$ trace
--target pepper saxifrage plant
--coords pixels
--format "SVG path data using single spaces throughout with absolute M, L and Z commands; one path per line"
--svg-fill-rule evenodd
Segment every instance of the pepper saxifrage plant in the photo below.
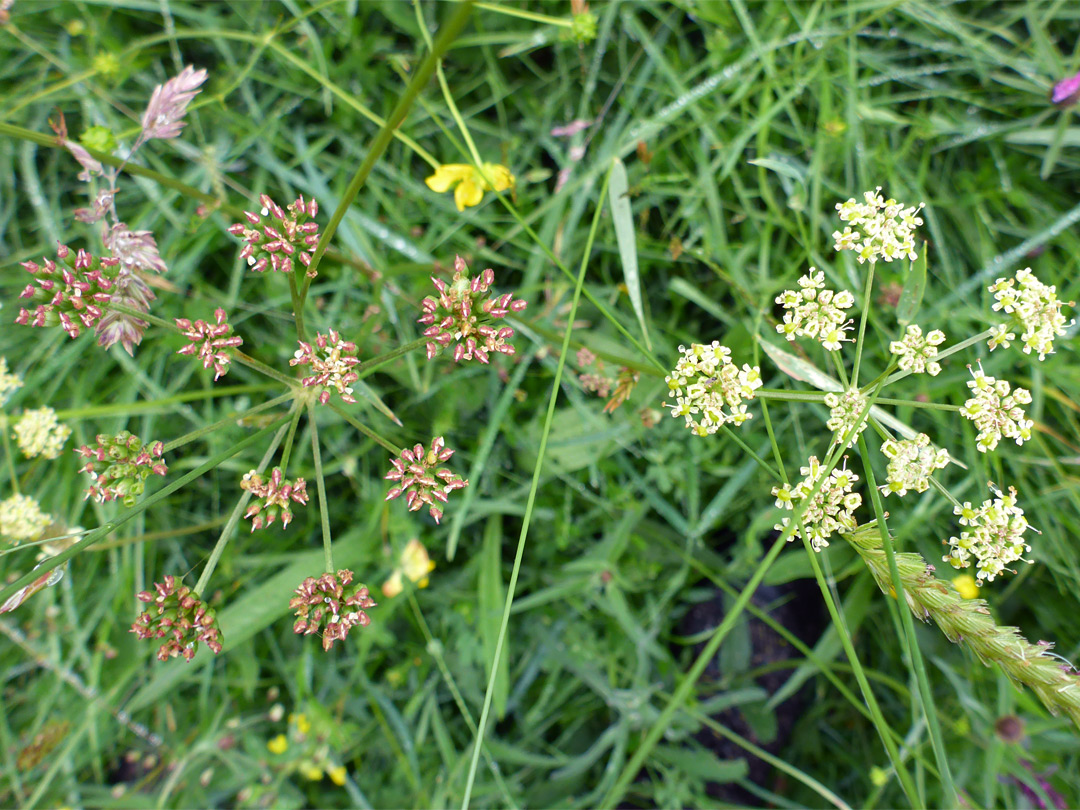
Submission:
M 156 344 L 168 346 L 168 360 L 196 378 L 203 391 L 244 403 L 218 420 L 181 435 L 168 435 L 170 423 L 139 422 L 141 403 L 105 404 L 101 410 L 65 415 L 38 401 L 16 413 L 5 413 L 10 396 L 24 388 L 23 378 L 41 355 L 0 357 L 0 449 L 9 492 L 0 493 L 0 540 L 20 570 L 0 587 L 0 614 L 11 614 L 0 627 L 10 638 L 22 638 L 6 621 L 32 615 L 33 600 L 60 581 L 65 569 L 80 570 L 82 553 L 97 545 L 112 549 L 117 527 L 167 509 L 167 498 L 209 473 L 225 499 L 219 520 L 208 524 L 218 535 L 212 549 L 193 566 L 181 555 L 162 555 L 169 565 L 159 572 L 138 568 L 134 587 L 123 587 L 137 609 L 121 618 L 126 640 L 160 661 L 155 673 L 181 672 L 187 662 L 230 662 L 229 650 L 244 633 L 227 620 L 246 570 L 224 552 L 279 559 L 274 551 L 305 552 L 314 543 L 296 527 L 319 523 L 323 559 L 292 573 L 285 586 L 276 580 L 272 609 L 279 618 L 291 613 L 293 644 L 324 662 L 328 673 L 358 649 L 362 656 L 351 663 L 365 680 L 363 651 L 378 639 L 398 653 L 388 621 L 393 609 L 411 610 L 414 620 L 470 734 L 469 767 L 453 770 L 465 788 L 463 807 L 468 807 L 481 758 L 486 764 L 506 806 L 519 806 L 497 762 L 511 746 L 487 747 L 486 736 L 495 713 L 500 720 L 529 698 L 532 674 L 523 675 L 521 689 L 509 687 L 507 632 L 543 466 L 562 390 L 573 392 L 572 405 L 582 412 L 581 392 L 607 399 L 597 419 L 607 419 L 634 397 L 642 401 L 630 418 L 652 433 L 648 453 L 688 454 L 737 445 L 772 481 L 759 493 L 763 527 L 772 527 L 774 543 L 757 570 L 687 672 L 679 674 L 667 649 L 658 660 L 681 679 L 669 699 L 644 666 L 635 677 L 635 689 L 614 689 L 591 669 L 596 661 L 575 656 L 576 627 L 558 624 L 560 667 L 542 689 L 551 690 L 566 670 L 593 684 L 617 723 L 595 741 L 596 758 L 611 748 L 613 757 L 586 799 L 574 795 L 575 806 L 618 806 L 642 769 L 660 763 L 665 784 L 673 783 L 671 797 L 659 791 L 642 804 L 692 805 L 678 791 L 679 742 L 690 736 L 674 723 L 689 703 L 698 681 L 742 610 L 753 610 L 749 600 L 785 544 L 800 541 L 862 697 L 848 700 L 872 722 L 892 769 L 870 775 L 879 790 L 893 777 L 913 806 L 925 806 L 923 783 L 928 772 L 939 778 L 947 804 L 974 806 L 966 791 L 954 785 L 945 741 L 913 619 L 934 623 L 948 640 L 969 649 L 982 663 L 999 669 L 1014 685 L 1029 688 L 1052 715 L 1064 715 L 1080 728 L 1080 672 L 1045 640 L 1030 642 L 1015 628 L 1000 625 L 978 589 L 1008 586 L 1022 566 L 1038 565 L 1041 547 L 1055 532 L 1025 500 L 1030 491 L 1004 461 L 1015 444 L 1028 450 L 1039 441 L 1037 371 L 996 370 L 973 356 L 964 364 L 964 350 L 1011 354 L 1015 368 L 1031 368 L 1048 358 L 1073 324 L 1070 302 L 1060 299 L 1053 278 L 1038 278 L 1028 267 L 981 284 L 994 301 L 982 317 L 986 328 L 978 334 L 952 334 L 951 324 L 920 316 L 933 279 L 927 267 L 934 252 L 923 240 L 924 217 L 933 223 L 934 206 L 904 204 L 887 198 L 880 187 L 836 205 L 832 244 L 837 256 L 831 264 L 806 245 L 815 260 L 789 289 L 772 286 L 755 328 L 733 327 L 722 341 L 711 334 L 679 348 L 673 367 L 653 357 L 639 293 L 628 270 L 625 286 L 646 339 L 642 345 L 605 306 L 612 306 L 593 296 L 585 282 L 596 234 L 605 214 L 616 219 L 615 202 L 638 193 L 638 188 L 616 193 L 613 180 L 619 159 L 609 161 L 571 299 L 563 300 L 565 289 L 546 281 L 547 305 L 539 316 L 508 284 L 516 261 L 499 256 L 527 235 L 572 283 L 576 277 L 533 229 L 533 219 L 517 212 L 518 178 L 509 167 L 481 155 L 448 87 L 441 60 L 463 24 L 471 4 L 462 2 L 446 13 L 445 38 L 432 39 L 417 3 L 418 31 L 429 49 L 425 59 L 402 72 L 409 83 L 400 103 L 385 119 L 365 111 L 380 129 L 368 153 L 331 212 L 320 205 L 290 166 L 275 179 L 291 192 L 254 189 L 234 206 L 220 175 L 211 175 L 216 195 L 205 195 L 189 230 L 212 229 L 236 248 L 233 290 L 207 305 L 186 297 L 170 282 L 167 249 L 159 250 L 158 234 L 126 225 L 143 220 L 135 195 L 147 186 L 160 156 L 147 153 L 204 127 L 188 127 L 188 114 L 207 99 L 208 71 L 185 65 L 150 93 L 136 127 L 124 138 L 95 125 L 73 139 L 60 112 L 49 122 L 56 137 L 44 136 L 67 164 L 70 183 L 87 201 L 71 211 L 72 222 L 61 223 L 63 234 L 83 226 L 84 235 L 61 241 L 41 259 L 39 251 L 23 253 L 21 293 L 0 311 L 8 329 L 52 330 L 58 345 L 94 341 L 122 363 L 124 374 L 143 375 L 137 355 Z M 536 450 L 536 465 L 526 504 L 508 514 L 524 516 L 511 576 L 504 589 L 502 534 L 496 513 L 487 525 L 477 592 L 464 588 L 466 607 L 445 613 L 468 628 L 458 640 L 441 639 L 423 617 L 419 598 L 437 564 L 419 536 L 393 551 L 387 543 L 384 555 L 394 567 L 380 589 L 370 585 L 380 561 L 354 556 L 336 561 L 334 537 L 368 520 L 371 528 L 392 518 L 420 531 L 446 531 L 451 537 L 446 557 L 451 558 L 501 426 L 497 419 L 476 447 L 461 447 L 466 430 L 449 406 L 437 417 L 420 424 L 401 423 L 371 374 L 401 359 L 426 397 L 440 385 L 468 389 L 482 373 L 506 385 L 497 406 L 504 415 L 516 400 L 543 414 L 545 404 L 531 402 L 525 375 L 547 362 L 556 372 Z M 362 266 L 335 238 L 349 208 L 394 137 L 431 168 L 412 177 L 416 190 L 443 203 L 456 228 L 476 237 L 478 261 L 445 249 L 439 261 L 422 261 L 435 268 L 430 287 L 411 299 L 386 278 L 382 306 L 372 303 L 360 319 L 344 316 L 355 301 L 327 268 L 353 264 L 377 277 L 378 271 Z M 881 642 L 884 648 L 901 650 L 909 665 L 913 731 L 905 739 L 888 724 L 849 634 L 843 609 L 836 598 L 833 562 L 840 554 L 881 591 L 880 600 L 889 607 L 897 637 Z M 268 782 L 271 769 L 281 777 L 297 772 L 313 783 L 327 777 L 336 787 L 344 787 L 357 804 L 366 803 L 343 764 L 337 737 L 360 734 L 348 723 L 337 729 L 328 712 L 317 718 L 319 698 L 308 694 L 308 708 L 289 715 L 285 730 L 265 743 L 252 758 L 264 772 L 260 786 L 252 779 L 236 795 L 238 806 L 269 805 L 278 797 Z M 77 469 L 93 529 L 69 528 L 43 508 L 46 498 L 25 483 L 63 463 Z M 440 163 L 400 129 L 409 107 L 432 76 L 438 81 L 453 128 L 427 109 L 439 147 L 466 155 L 468 163 Z M 583 159 L 603 114 L 595 121 L 582 118 L 550 129 L 551 139 L 567 138 L 567 156 L 553 183 L 556 196 L 569 183 L 588 190 L 600 175 L 589 174 Z M 919 519 L 911 502 L 922 494 L 918 509 L 934 501 L 954 519 L 954 530 L 939 537 L 941 551 L 931 559 L 898 547 L 903 538 L 893 527 Z M 573 15 L 561 22 L 521 7 L 505 11 L 507 17 L 560 26 L 559 38 L 581 48 L 597 36 L 597 18 L 581 0 L 572 0 Z M 596 563 L 596 578 L 547 582 L 560 598 L 571 589 L 605 588 L 628 574 L 598 555 L 581 559 L 582 571 Z M 471 231 L 477 207 L 502 205 L 513 217 L 514 234 L 492 244 Z M 593 322 L 576 318 L 582 294 L 619 333 L 625 353 L 613 351 L 596 330 L 580 337 Z M 526 757 L 529 767 L 553 762 L 551 784 L 574 783 L 598 758 L 580 767 L 560 750 L 558 756 Z M 414 690 L 417 704 L 431 696 L 410 668 L 421 659 L 410 654 L 386 673 L 386 682 Z M 912 392 L 913 378 L 946 380 L 957 374 L 956 393 L 963 393 L 963 405 Z M 273 296 L 271 310 L 281 346 L 258 340 L 249 315 Z M 782 443 L 772 409 L 789 407 L 799 441 L 818 444 L 793 456 L 794 441 Z M 444 649 L 487 675 L 488 681 L 458 685 Z M 379 697 L 371 705 L 400 754 L 396 738 L 405 724 Z M 424 735 L 430 727 L 443 757 L 463 741 L 424 713 Z M 939 418 L 956 420 L 954 431 L 918 430 L 907 423 L 931 411 Z M 680 588 L 668 588 L 660 603 L 652 569 L 647 567 L 646 601 L 650 609 L 679 598 Z M 626 627 L 632 625 L 630 599 L 600 603 Z M 765 382 L 776 379 L 759 355 L 793 380 L 813 388 L 769 388 Z M 745 438 L 759 427 L 767 436 L 773 457 L 762 458 Z M 240 427 L 247 437 L 220 453 L 208 442 Z M 146 741 L 160 746 L 160 740 L 121 711 L 115 718 Z M 625 225 L 634 231 L 636 221 L 628 216 L 616 224 L 620 257 L 626 261 Z M 616 651 L 606 662 L 612 682 L 621 678 L 626 656 Z M 882 290 L 880 276 L 884 265 L 903 279 L 899 290 Z M 152 311 L 167 296 L 185 317 L 163 318 Z M 566 328 L 557 364 L 553 363 L 550 327 Z M 275 686 L 267 718 L 278 724 L 286 717 Z M 663 408 L 693 435 L 664 433 Z M 796 768 L 793 775 L 821 796 L 836 797 Z M 619 520 L 614 504 L 588 493 L 613 523 Z M 772 755 L 736 734 L 739 746 L 764 758 Z M 657 640 L 659 622 L 644 643 L 635 641 L 638 656 Z M 684 521 L 691 536 L 687 551 L 699 548 L 703 536 Z M 85 433 L 66 422 L 102 419 Z M 978 472 L 968 471 L 961 458 L 986 460 Z M 953 443 L 967 436 L 973 452 L 963 456 Z M 646 166 L 652 158 L 644 141 L 638 143 L 638 157 Z M 543 172 L 533 169 L 520 175 L 527 183 L 537 183 Z M 578 375 L 562 375 L 569 356 L 575 357 Z M 875 302 L 895 298 L 891 306 L 870 316 Z M 0 747 L 8 750 L 7 726 L 0 721 Z M 46 750 L 53 737 L 43 731 L 35 745 Z M 604 477 L 603 466 L 589 466 L 593 483 Z M 406 755 L 410 781 L 416 780 L 411 747 Z M 0 2 L 0 25 L 6 24 L 10 2 Z M 245 375 L 262 378 L 257 386 L 235 381 Z M 673 268 L 684 246 L 673 238 Z M 342 515 L 332 507 L 348 498 L 350 510 Z M 928 738 L 934 761 L 918 742 L 923 734 Z M 524 272 L 530 298 L 536 273 Z M 562 451 L 581 437 L 571 433 L 561 444 Z M 665 708 L 656 711 L 650 701 L 664 695 Z M 914 759 L 920 769 L 919 785 L 909 771 Z M 742 356 L 747 334 L 755 357 Z M 792 200 L 792 210 L 805 211 L 806 200 Z M 287 284 L 287 316 L 272 310 L 281 308 Z M 571 515 L 571 487 L 566 486 L 566 513 Z M 609 186 L 613 197 L 610 210 L 602 204 Z M 819 671 L 836 681 L 834 674 L 815 659 Z M 330 193 L 310 182 L 324 203 Z M 521 335 L 540 345 L 528 352 Z M 569 803 L 565 795 L 553 793 L 553 803 Z M 480 631 L 474 634 L 470 622 L 479 615 Z M 93 68 L 107 75 L 108 59 Z M 652 364 L 637 365 L 631 350 Z M 204 144 L 214 133 L 199 131 L 199 140 Z M 953 571 L 948 578 L 938 572 L 946 563 Z M 350 430 L 347 452 L 339 436 Z M 148 391 L 157 383 L 139 376 Z M 638 232 L 645 232 L 647 217 L 640 218 Z M 575 327 L 580 344 L 570 350 Z M 561 535 L 550 544 L 564 550 Z M 651 374 L 655 388 L 640 382 Z M 357 470 L 374 471 L 367 481 Z M 19 476 L 18 464 L 33 473 Z M 885 356 L 873 375 L 866 372 Z M 184 403 L 185 390 L 171 404 Z M 297 437 L 310 435 L 310 447 Z M 562 469 L 550 475 L 566 480 Z M 616 425 L 609 436 L 622 436 Z M 977 477 L 978 493 L 969 485 Z M 278 629 L 289 632 L 283 618 Z

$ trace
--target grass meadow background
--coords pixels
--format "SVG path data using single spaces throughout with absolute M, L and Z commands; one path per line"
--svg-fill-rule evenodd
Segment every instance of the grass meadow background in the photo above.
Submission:
M 805 549 L 788 545 L 680 708 L 670 702 L 695 657 L 775 538 L 772 481 L 745 449 L 722 435 L 697 439 L 667 415 L 648 427 L 680 344 L 721 340 L 740 362 L 760 363 L 767 387 L 799 387 L 765 356 L 755 335 L 775 339 L 775 296 L 813 265 L 856 292 L 866 269 L 832 252 L 836 203 L 875 187 L 910 205 L 923 201 L 930 283 L 918 320 L 959 340 L 990 325 L 988 283 L 1028 265 L 1066 300 L 1079 300 L 1080 130 L 1073 110 L 1048 104 L 1052 83 L 1079 70 L 1080 7 L 1068 2 L 593 2 L 598 36 L 582 44 L 568 37 L 569 3 L 478 3 L 444 59 L 445 82 L 484 160 L 507 165 L 519 181 L 507 207 L 492 195 L 463 213 L 423 184 L 432 169 L 407 143 L 392 141 L 345 215 L 305 312 L 311 329 L 337 328 L 369 358 L 416 338 L 419 301 L 457 253 L 531 305 L 519 318 L 517 357 L 482 366 L 406 355 L 364 379 L 402 421 L 399 427 L 362 400 L 349 411 L 402 446 L 444 435 L 471 487 L 452 497 L 442 526 L 384 499 L 387 452 L 328 410 L 318 428 L 336 561 L 377 590 L 409 539 L 422 540 L 436 564 L 428 587 L 379 601 L 370 625 L 328 653 L 291 632 L 290 591 L 323 564 L 317 495 L 286 530 L 236 531 L 204 596 L 220 613 L 226 652 L 161 663 L 129 633 L 139 591 L 169 573 L 196 578 L 265 443 L 248 447 L 73 558 L 61 582 L 0 620 L 0 807 L 444 807 L 461 805 L 553 382 L 565 361 L 470 803 L 475 807 L 907 806 L 839 644 L 848 633 L 927 807 L 946 803 L 891 601 L 846 544 L 836 542 L 819 559 L 843 612 L 843 632 L 829 620 Z M 170 270 L 156 288 L 155 316 L 206 318 L 222 304 L 250 354 L 284 372 L 296 346 L 288 286 L 281 274 L 249 274 L 226 227 L 264 191 L 283 204 L 299 193 L 319 199 L 323 226 L 409 80 L 454 4 L 393 2 L 16 2 L 0 38 L 0 352 L 26 381 L 5 412 L 52 405 L 74 429 L 61 459 L 0 466 L 0 496 L 10 495 L 11 475 L 63 524 L 93 529 L 120 514 L 120 505 L 87 503 L 72 447 L 122 429 L 167 441 L 275 397 L 282 387 L 236 364 L 221 382 L 177 352 L 182 338 L 151 326 L 134 356 L 53 330 L 14 327 L 26 261 L 51 254 L 57 241 L 99 251 L 100 232 L 71 218 L 87 199 L 72 156 L 52 144 L 48 120 L 62 110 L 73 136 L 99 124 L 130 145 L 152 88 L 190 63 L 210 72 L 181 138 L 144 146 L 116 197 L 123 221 L 154 233 Z M 982 590 L 997 620 L 1080 658 L 1080 407 L 1080 369 L 1071 332 L 1046 361 L 978 346 L 948 362 L 940 377 L 909 377 L 904 396 L 960 405 L 969 361 L 1032 391 L 1033 440 L 979 455 L 970 424 L 951 413 L 900 408 L 895 415 L 944 443 L 963 464 L 939 475 L 960 500 L 982 500 L 985 480 L 1016 486 L 1037 536 L 1031 566 Z M 965 806 L 1016 808 L 1080 803 L 1079 731 L 929 626 L 916 629 L 954 781 Z M 650 360 L 612 325 L 643 341 L 602 186 L 615 156 L 626 162 Z M 887 503 L 898 545 L 937 562 L 954 525 L 949 503 L 932 491 Z M 400 130 L 440 163 L 468 163 L 468 152 L 437 80 L 415 100 Z M 826 410 L 814 404 L 769 408 L 789 469 L 827 449 Z M 629 401 L 609 416 L 577 380 L 574 354 L 580 346 L 641 374 Z M 879 267 L 863 362 L 872 377 L 885 368 L 902 266 Z M 172 481 L 251 435 L 257 425 L 231 423 L 167 457 Z M 33 567 L 34 548 L 0 549 L 0 576 L 6 584 Z M 289 472 L 315 480 L 309 424 L 302 419 Z M 738 438 L 762 457 L 771 451 L 757 402 Z M 561 345 L 587 244 L 585 287 L 564 358 Z M 667 728 L 637 768 L 634 755 L 662 717 Z M 340 787 L 311 763 L 345 767 Z M 592 124 L 567 138 L 551 132 L 578 119 Z

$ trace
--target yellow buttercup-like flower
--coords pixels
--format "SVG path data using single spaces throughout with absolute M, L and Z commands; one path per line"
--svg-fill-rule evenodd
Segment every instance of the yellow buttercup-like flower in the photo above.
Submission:
M 439 165 L 434 174 L 424 179 L 430 189 L 438 193 L 443 193 L 453 188 L 456 207 L 463 212 L 466 207 L 478 205 L 482 200 L 484 191 L 493 191 L 501 192 L 514 187 L 515 183 L 514 175 L 503 165 L 490 163 L 483 163 L 480 171 L 468 164 L 453 164 Z
M 347 773 L 345 766 L 337 766 L 335 767 L 331 767 L 328 771 L 328 775 L 333 783 L 338 786 L 344 785 Z
M 267 742 L 267 748 L 271 753 L 281 755 L 288 749 L 288 742 L 286 736 L 280 733 L 279 735 Z
M 395 569 L 391 576 L 382 586 L 382 592 L 387 598 L 391 598 L 401 593 L 403 586 L 403 576 L 407 577 L 420 588 L 428 587 L 429 581 L 428 575 L 435 567 L 435 562 L 431 560 L 425 547 L 418 539 L 413 539 L 404 547 L 399 560 L 399 567 Z
M 323 777 L 323 770 L 311 762 L 302 762 L 299 767 L 299 771 L 304 777 L 310 781 L 320 781 Z

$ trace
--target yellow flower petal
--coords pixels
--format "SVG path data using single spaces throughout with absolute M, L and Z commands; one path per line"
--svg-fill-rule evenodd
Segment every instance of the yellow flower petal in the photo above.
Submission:
M 283 753 L 287 750 L 288 746 L 287 738 L 282 734 L 280 734 L 267 743 L 267 748 L 271 753 L 279 755 Z
M 462 180 L 455 189 L 455 202 L 459 211 L 463 211 L 467 207 L 478 205 L 482 201 L 483 195 L 483 190 L 474 180 L 471 175 L 466 179 Z
M 298 731 L 301 735 L 307 735 L 311 728 L 310 722 L 306 717 L 306 715 L 301 713 L 290 717 L 290 720 L 295 723 Z
M 388 598 L 392 598 L 400 594 L 403 589 L 402 574 L 401 569 L 395 569 L 390 578 L 383 584 L 381 589 L 383 594 Z
M 514 187 L 515 183 L 515 177 L 504 165 L 489 163 L 483 163 L 483 172 L 489 180 L 492 190 L 500 192 Z
M 979 593 L 979 588 L 975 578 L 967 574 L 962 574 L 952 579 L 952 583 L 962 598 L 967 599 L 973 599 L 978 597 Z
M 435 563 L 430 558 L 426 548 L 418 539 L 411 539 L 401 553 L 400 562 L 401 569 L 411 581 L 416 582 L 425 576 L 435 568 Z
M 309 763 L 302 763 L 299 769 L 302 775 L 310 781 L 320 781 L 323 777 L 323 772 L 321 768 Z
M 470 166 L 461 164 L 451 164 L 447 165 L 441 165 L 436 169 L 434 174 L 426 178 L 425 182 L 432 191 L 443 193 L 449 190 L 454 184 L 472 176 L 473 171 Z
M 345 783 L 347 773 L 345 766 L 337 766 L 329 769 L 328 774 L 332 782 L 336 785 L 341 786 Z

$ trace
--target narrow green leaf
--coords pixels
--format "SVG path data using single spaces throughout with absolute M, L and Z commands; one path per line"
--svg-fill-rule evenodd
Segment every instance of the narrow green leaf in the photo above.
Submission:
M 731 782 L 744 778 L 748 773 L 748 765 L 745 759 L 722 760 L 710 751 L 702 748 L 696 749 L 662 745 L 654 749 L 657 757 L 678 769 L 681 773 L 718 783 Z
M 484 534 L 483 549 L 480 564 L 478 589 L 479 607 L 479 621 L 487 672 L 489 676 L 498 638 L 505 595 L 501 571 L 501 516 L 493 515 L 488 518 Z M 494 683 L 493 706 L 500 721 L 505 716 L 509 690 L 508 658 L 505 654 L 499 657 Z
M 920 255 L 912 265 L 899 299 L 896 310 L 897 320 L 900 326 L 905 327 L 913 321 L 919 310 L 925 291 L 927 283 L 927 246 L 924 241 Z
M 641 329 L 647 348 L 651 351 L 651 344 L 645 320 L 640 285 L 632 210 L 628 193 L 629 189 L 626 170 L 622 161 L 616 157 L 613 161 L 613 166 L 609 188 L 609 197 L 617 242 L 627 290 Z

